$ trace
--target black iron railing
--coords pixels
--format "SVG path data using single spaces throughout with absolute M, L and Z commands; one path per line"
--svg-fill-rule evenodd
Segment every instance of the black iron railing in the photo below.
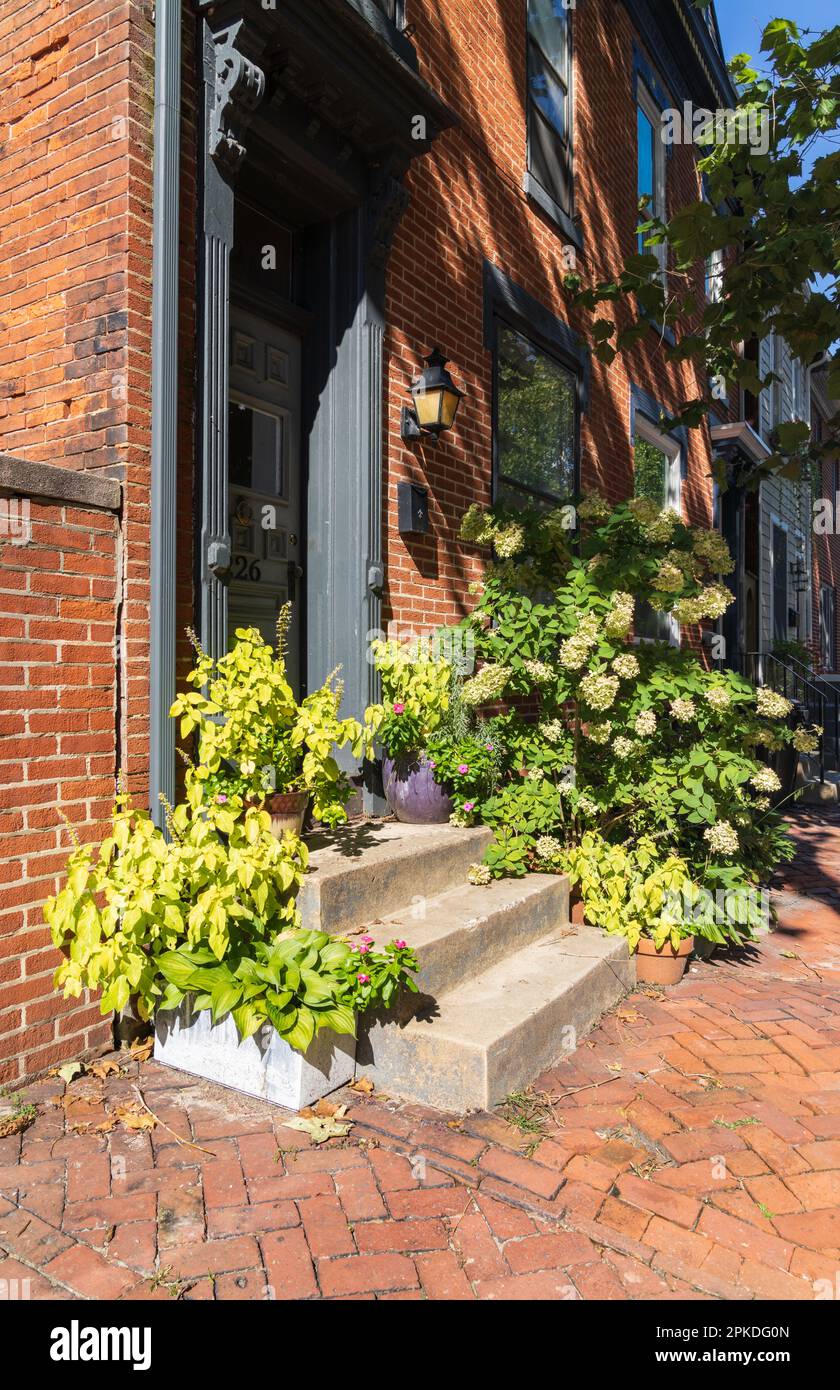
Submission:
M 824 782 L 826 770 L 837 770 L 840 759 L 840 690 L 833 684 L 822 679 L 794 657 L 781 658 L 769 653 L 747 653 L 743 660 L 743 674 L 757 686 L 767 686 L 779 692 L 798 706 L 804 723 L 818 725 L 822 731 L 819 740 L 819 760 L 820 782 Z

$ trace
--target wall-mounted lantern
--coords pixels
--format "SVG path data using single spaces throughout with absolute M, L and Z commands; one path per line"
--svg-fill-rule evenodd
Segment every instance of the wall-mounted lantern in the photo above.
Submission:
M 436 346 L 425 359 L 426 367 L 412 382 L 411 391 L 415 407 L 403 407 L 401 419 L 401 435 L 404 441 L 413 441 L 428 436 L 433 443 L 440 434 L 452 426 L 463 394 L 455 385 L 446 367 L 447 359 Z

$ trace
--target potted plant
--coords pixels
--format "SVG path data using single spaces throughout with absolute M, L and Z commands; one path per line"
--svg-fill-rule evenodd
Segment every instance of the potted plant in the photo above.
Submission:
M 693 947 L 693 936 L 687 923 L 696 892 L 684 862 L 676 854 L 662 851 L 651 837 L 642 837 L 634 845 L 610 844 L 596 833 L 587 832 L 579 844 L 565 851 L 565 867 L 573 883 L 579 883 L 587 922 L 625 937 L 630 951 L 636 955 L 637 981 L 669 986 L 680 982 Z
M 454 811 L 454 801 L 438 780 L 434 768 L 425 751 L 428 739 L 441 724 L 449 704 L 453 671 L 449 661 L 432 656 L 427 642 L 403 643 L 378 639 L 372 645 L 372 655 L 382 683 L 382 703 L 371 707 L 366 713 L 366 720 L 375 731 L 383 748 L 382 767 L 383 789 L 389 807 L 398 820 L 414 824 L 434 824 L 447 822 Z
M 84 988 L 101 989 L 100 1011 L 120 1010 L 135 996 L 141 1018 L 156 1018 L 156 1056 L 174 1066 L 295 1108 L 353 1077 L 356 1014 L 367 1008 L 392 1005 L 402 987 L 416 988 L 408 972 L 418 967 L 404 940 L 375 952 L 368 937 L 353 943 L 300 929 L 295 901 L 306 866 L 306 846 L 294 836 L 274 837 L 267 812 L 203 798 L 200 780 L 195 778 L 188 801 L 168 813 L 168 838 L 121 791 L 114 809 L 111 832 L 95 855 L 91 846 L 76 844 L 68 862 L 66 886 L 43 909 L 55 943 L 65 954 L 54 980 L 66 996 L 78 996 Z
M 177 697 L 170 714 L 179 718 L 182 737 L 198 734 L 198 758 L 187 777 L 202 789 L 203 800 L 236 808 L 252 806 L 268 811 L 274 833 L 300 834 L 308 804 L 315 819 L 331 827 L 344 823 L 351 785 L 333 755 L 336 748 L 350 747 L 355 758 L 364 756 L 370 749 L 371 732 L 356 720 L 339 716 L 343 687 L 333 671 L 321 687 L 298 703 L 286 673 L 285 642 L 291 606 L 285 605 L 278 620 L 276 651 L 256 629 L 237 629 L 233 649 L 217 660 L 203 652 L 194 634 L 190 634 L 198 659 L 188 679 L 193 689 Z

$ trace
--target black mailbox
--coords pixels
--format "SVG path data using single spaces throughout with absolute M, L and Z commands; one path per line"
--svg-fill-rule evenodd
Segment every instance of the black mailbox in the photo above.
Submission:
M 404 481 L 398 483 L 398 528 L 400 533 L 428 534 L 429 528 L 428 489 L 419 484 Z

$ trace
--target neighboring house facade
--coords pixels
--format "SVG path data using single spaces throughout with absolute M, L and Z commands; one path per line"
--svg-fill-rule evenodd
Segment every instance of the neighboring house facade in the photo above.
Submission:
M 826 674 L 837 674 L 840 669 L 840 613 L 838 609 L 838 589 L 840 585 L 840 535 L 838 531 L 838 508 L 840 504 L 840 459 L 830 456 L 823 461 L 821 475 L 815 482 L 813 499 L 814 509 L 814 523 L 812 530 L 812 650 L 819 672 Z M 814 444 L 820 444 L 827 436 L 829 423 L 840 409 L 840 402 L 831 399 L 827 392 L 827 367 L 818 367 L 810 375 L 810 417 Z M 829 509 L 819 506 L 820 501 L 828 501 Z
M 0 678 L 7 691 L 0 787 L 4 896 L 0 919 L 0 1080 L 33 1072 L 100 1042 L 108 1032 L 92 1000 L 58 1002 L 49 988 L 54 959 L 40 913 L 68 850 L 59 805 L 85 841 L 99 837 L 119 769 L 140 803 L 174 795 L 176 762 L 169 704 L 190 658 L 184 629 L 194 624 L 208 650 L 222 652 L 235 625 L 254 624 L 270 634 L 281 603 L 295 601 L 290 659 L 302 691 L 342 664 L 348 713 L 360 713 L 375 691 L 367 642 L 380 629 L 425 632 L 465 614 L 484 556 L 457 536 L 463 511 L 502 494 L 558 500 L 583 487 L 620 500 L 641 486 L 696 525 L 715 522 L 712 455 L 722 452 L 737 469 L 761 443 L 734 402 L 710 429 L 663 434 L 661 420 L 705 388 L 693 366 L 666 363 L 657 331 L 607 367 L 590 356 L 562 281 L 571 268 L 591 279 L 612 276 L 635 245 L 639 196 L 665 215 L 699 194 L 695 149 L 658 138 L 663 109 L 733 104 L 712 6 L 704 17 L 689 0 L 365 0 L 198 0 L 173 13 L 171 0 L 126 0 L 16 0 L 0 18 L 0 70 L 7 102 L 0 142 L 0 224 L 6 268 L 0 287 L 0 490 L 11 506 L 26 502 L 29 529 L 0 546 Z M 411 381 L 438 345 L 463 396 L 454 424 L 435 444 L 403 425 Z M 795 527 L 794 503 L 767 494 L 767 515 Z M 742 496 L 719 504 L 732 535 Z M 697 266 L 698 315 L 709 284 Z

